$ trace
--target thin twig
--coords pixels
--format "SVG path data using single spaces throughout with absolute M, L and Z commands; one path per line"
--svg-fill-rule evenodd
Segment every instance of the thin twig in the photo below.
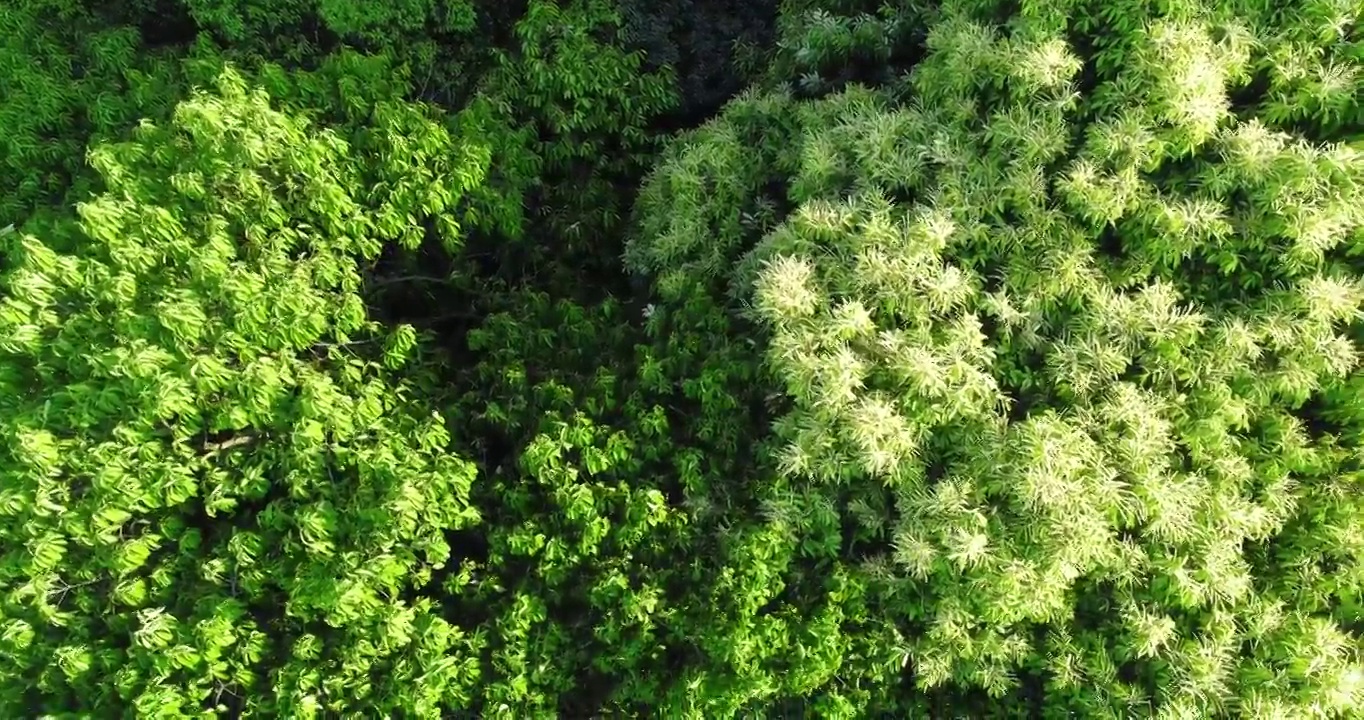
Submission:
M 383 339 L 378 337 L 361 340 L 348 341 L 343 343 L 332 343 L 320 342 L 314 343 L 312 347 L 317 348 L 342 348 L 376 342 Z
M 372 282 L 368 284 L 368 289 L 373 289 L 403 282 L 411 282 L 418 281 L 436 283 L 443 283 L 448 282 L 449 278 L 441 278 L 429 276 L 415 275 L 408 275 L 389 278 Z
M 91 585 L 102 581 L 104 579 L 99 579 L 91 580 L 73 584 L 68 584 L 63 581 L 63 587 L 56 589 L 48 590 L 49 597 L 56 592 L 61 594 L 52 604 L 59 605 L 70 591 Z

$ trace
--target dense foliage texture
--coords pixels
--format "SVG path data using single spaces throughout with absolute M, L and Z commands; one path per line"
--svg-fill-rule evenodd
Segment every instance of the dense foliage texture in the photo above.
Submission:
M 960 717 L 1351 718 L 1364 716 L 1364 7 L 1360 0 L 1021 0 L 783 0 L 779 2 L 219 0 L 19 0 L 0 15 L 0 713 L 3 717 Z
M 411 327 L 382 328 L 366 318 L 358 263 L 375 255 L 383 242 L 409 243 L 405 215 L 449 208 L 483 171 L 475 159 L 416 109 L 400 104 L 377 105 L 373 120 L 387 131 L 349 141 L 270 107 L 269 98 L 227 70 L 212 95 L 197 94 L 177 106 L 167 127 L 142 123 L 129 142 L 102 146 L 90 153 L 106 189 L 78 205 L 76 215 L 7 236 L 3 336 L 3 564 L 6 667 L 6 714 L 18 715 L 76 699 L 90 711 L 108 713 L 125 703 L 141 712 L 169 716 L 195 711 L 205 699 L 248 698 L 263 711 L 291 714 L 343 708 L 359 699 L 354 680 L 382 667 L 384 683 L 361 692 L 376 708 L 422 712 L 469 679 L 469 668 L 444 656 L 466 641 L 434 612 L 430 599 L 398 600 L 404 590 L 420 587 L 450 556 L 444 533 L 478 522 L 467 500 L 475 468 L 445 451 L 448 431 L 422 392 L 423 373 L 397 374 L 414 352 Z M 356 197 L 356 188 L 390 186 Z
M 1234 712 L 1256 717 L 1349 716 L 1364 702 L 1360 656 L 1361 533 L 1358 361 L 1364 156 L 1345 139 L 1359 128 L 1356 81 L 1328 56 L 1346 39 L 1315 24 L 1322 9 L 1284 21 L 1273 7 L 1186 8 L 1162 17 L 1141 18 L 1137 8 L 1107 22 L 1086 8 L 1025 5 L 1002 27 L 981 7 L 942 7 L 926 37 L 927 55 L 901 83 L 879 90 L 854 87 L 817 101 L 798 102 L 785 92 L 744 98 L 662 165 L 641 199 L 642 233 L 630 256 L 637 269 L 657 274 L 663 296 L 678 302 L 709 279 L 720 280 L 766 331 L 767 361 L 791 402 L 776 426 L 778 475 L 761 491 L 771 525 L 816 557 L 846 564 L 848 524 L 867 550 L 856 562 L 886 632 L 899 636 L 918 688 L 976 687 L 1007 703 L 1041 695 L 1041 712 L 1188 717 Z M 1136 28 L 1087 58 L 1076 54 L 1065 33 L 1125 25 Z M 889 36 L 898 18 L 850 22 Z M 809 47 L 835 22 L 816 16 Z M 784 186 L 779 199 L 763 195 L 774 177 Z M 1268 86 L 1239 90 L 1259 73 Z M 1304 113 L 1313 97 L 1330 112 Z

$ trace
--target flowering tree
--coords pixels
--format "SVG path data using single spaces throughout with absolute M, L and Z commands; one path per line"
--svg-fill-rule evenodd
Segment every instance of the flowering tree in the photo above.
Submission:
M 1310 2 L 1292 12 L 1257 3 L 1174 3 L 1158 12 L 1136 3 L 1024 2 L 1002 22 L 992 2 L 950 2 L 875 16 L 815 14 L 790 29 L 788 71 L 862 49 L 890 59 L 907 23 L 924 22 L 924 56 L 905 77 L 874 88 L 806 77 L 793 88 L 751 93 L 673 149 L 645 188 L 627 261 L 673 304 L 707 288 L 727 289 L 742 314 L 765 329 L 766 360 L 787 401 L 773 429 L 775 477 L 753 492 L 767 513 L 753 531 L 850 577 L 866 594 L 863 612 L 833 623 L 859 633 L 800 694 L 820 698 L 826 713 L 906 706 L 892 687 L 902 665 L 920 690 L 951 692 L 961 706 L 981 690 L 993 708 L 1048 715 L 1342 717 L 1364 704 L 1359 627 L 1364 574 L 1359 347 L 1364 230 L 1364 158 L 1348 134 L 1360 126 L 1357 6 Z M 780 698 L 793 690 L 771 682 L 754 697 Z M 792 96 L 822 84 L 831 95 L 806 102 Z

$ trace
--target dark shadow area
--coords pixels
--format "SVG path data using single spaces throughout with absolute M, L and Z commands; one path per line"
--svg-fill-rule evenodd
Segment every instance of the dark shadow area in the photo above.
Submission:
M 727 100 L 742 90 L 752 79 L 751 65 L 757 65 L 775 39 L 778 1 L 772 0 L 620 0 L 624 21 L 623 38 L 627 46 L 638 49 L 645 54 L 645 70 L 652 71 L 668 65 L 675 69 L 681 103 L 673 113 L 659 119 L 652 130 L 669 133 L 698 125 L 718 112 Z

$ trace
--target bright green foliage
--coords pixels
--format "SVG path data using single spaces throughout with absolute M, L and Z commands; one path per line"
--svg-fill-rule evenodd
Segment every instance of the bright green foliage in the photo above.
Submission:
M 435 240 L 447 252 L 456 253 L 462 245 L 460 202 L 481 186 L 487 174 L 490 150 L 480 137 L 455 142 L 448 119 L 433 107 L 403 101 L 412 83 L 405 67 L 396 67 L 384 56 L 371 56 L 345 51 L 330 56 L 316 72 L 289 72 L 275 65 L 264 65 L 258 74 L 261 85 L 297 112 L 315 116 L 334 127 L 366 161 L 357 165 L 356 193 L 372 210 L 369 218 L 379 239 L 395 241 L 409 251 L 427 240 Z
M 388 715 L 438 717 L 437 707 L 468 696 L 477 678 L 477 641 L 448 623 L 422 589 L 451 556 L 447 533 L 479 522 L 468 500 L 475 467 L 447 451 L 451 438 L 429 398 L 412 327 L 384 328 L 370 320 L 358 291 L 362 267 L 387 242 L 415 244 L 410 223 L 438 215 L 480 178 L 483 169 L 451 137 L 416 107 L 391 103 L 371 107 L 373 127 L 348 139 L 271 106 L 269 97 L 229 70 L 220 75 L 213 93 L 195 93 L 163 124 L 143 123 L 129 142 L 99 145 L 89 155 L 106 189 L 78 205 L 76 217 L 31 223 L 5 237 L 6 270 L 0 281 L 0 553 L 0 715 L 80 709 L 101 716 L 187 717 L 218 705 L 266 716 L 310 717 L 363 707 Z
M 1008 712 L 1096 715 L 1343 717 L 1364 707 L 1359 628 L 1364 571 L 1359 351 L 1364 237 L 1364 153 L 1334 140 L 1359 129 L 1359 43 L 1346 33 L 1364 7 L 1322 4 L 1287 13 L 1240 2 L 1205 8 L 1191 2 L 1150 17 L 1142 4 L 1025 3 L 1003 28 L 993 24 L 994 3 L 948 3 L 928 15 L 927 54 L 903 83 L 881 90 L 856 88 L 807 104 L 779 94 L 744 98 L 670 154 L 641 195 L 639 235 L 626 256 L 673 303 L 716 282 L 725 283 L 767 330 L 767 363 L 781 381 L 790 407 L 775 425 L 780 476 L 756 492 L 769 511 L 756 531 L 814 560 L 849 562 L 846 533 L 862 538 L 853 580 L 869 609 L 881 636 L 905 639 L 843 654 L 842 667 L 799 692 L 827 699 L 844 683 L 887 680 L 882 663 L 904 663 L 919 689 L 983 690 Z M 1071 37 L 1094 32 L 1093 77 Z M 775 669 L 763 694 L 777 699 Z M 830 20 L 810 28 L 860 27 Z
M 659 167 L 642 189 L 636 211 L 638 240 L 626 247 L 625 262 L 634 271 L 655 276 L 657 288 L 665 300 L 678 303 L 717 280 L 724 280 L 735 259 L 785 212 L 787 200 L 781 184 L 773 184 L 783 170 L 794 172 L 797 160 L 793 154 L 801 127 L 798 106 L 787 96 L 750 93 L 731 102 L 719 119 L 680 137 L 661 158 Z

